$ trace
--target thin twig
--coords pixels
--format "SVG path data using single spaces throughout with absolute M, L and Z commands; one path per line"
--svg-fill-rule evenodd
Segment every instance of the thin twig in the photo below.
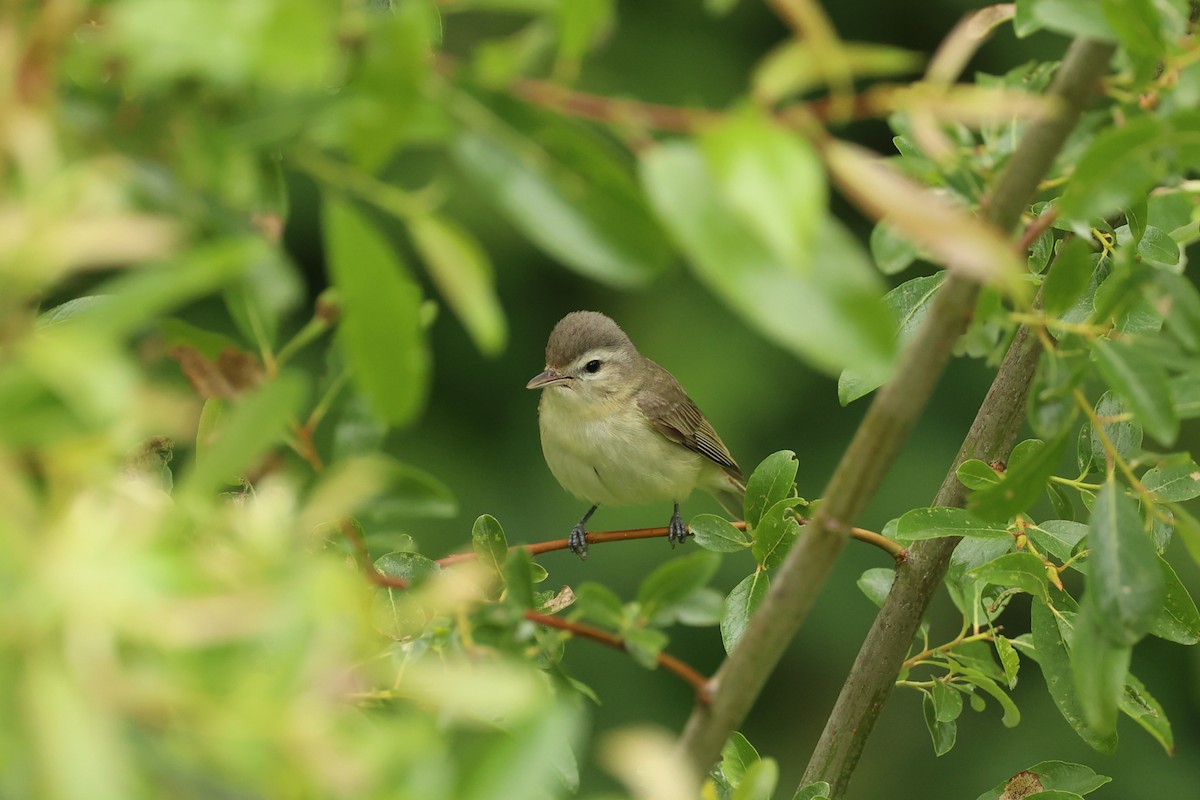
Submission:
M 540 625 L 570 632 L 574 635 L 594 641 L 624 652 L 629 652 L 625 642 L 621 637 L 589 625 L 527 609 L 523 613 L 524 618 Z M 338 527 L 353 547 L 356 561 L 360 570 L 369 581 L 378 586 L 397 589 L 407 589 L 411 587 L 407 580 L 382 574 L 371 562 L 368 549 L 362 537 L 349 519 L 343 519 Z M 709 680 L 688 663 L 661 651 L 656 657 L 656 664 L 675 675 L 692 687 L 700 704 L 708 704 L 711 694 Z
M 666 526 L 603 532 L 588 532 L 587 543 L 591 545 L 622 541 L 656 538 L 665 538 L 669 532 Z M 881 549 L 887 553 L 898 563 L 903 563 L 907 550 L 900 543 L 872 531 L 856 527 L 850 529 L 851 537 Z M 569 539 L 564 538 L 534 543 L 513 545 L 508 550 L 524 549 L 531 555 L 570 549 Z M 451 554 L 436 561 L 443 567 L 476 559 L 476 553 L 469 551 Z M 731 523 L 734 528 L 746 530 L 746 523 L 741 521 Z
M 558 617 L 527 610 L 523 613 L 525 618 L 543 626 L 560 629 L 622 651 L 628 651 L 624 639 L 598 628 Z M 710 701 L 711 689 L 708 679 L 692 667 L 679 659 L 668 654 L 660 652 L 656 658 L 656 663 L 661 667 L 671 672 L 691 686 L 696 693 L 698 702 L 706 704 Z

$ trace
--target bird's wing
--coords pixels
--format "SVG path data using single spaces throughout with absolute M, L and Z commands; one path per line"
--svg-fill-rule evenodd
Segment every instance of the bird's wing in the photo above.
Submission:
M 671 374 L 655 363 L 647 359 L 649 367 L 648 376 L 637 396 L 638 407 L 656 429 L 667 438 L 706 457 L 723 468 L 732 476 L 740 480 L 742 475 L 739 467 L 709 422 Z

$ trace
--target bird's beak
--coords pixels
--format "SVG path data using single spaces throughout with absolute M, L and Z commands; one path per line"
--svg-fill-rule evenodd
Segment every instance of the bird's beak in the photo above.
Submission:
M 532 378 L 527 384 L 526 389 L 537 389 L 552 385 L 559 383 L 563 383 L 572 380 L 571 376 L 564 375 L 556 370 L 548 368 Z

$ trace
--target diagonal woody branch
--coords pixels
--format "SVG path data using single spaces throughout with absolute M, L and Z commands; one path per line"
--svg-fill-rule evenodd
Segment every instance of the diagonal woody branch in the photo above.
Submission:
M 898 567 L 895 582 L 859 653 L 806 770 L 802 786 L 816 781 L 828 781 L 833 799 L 843 795 L 869 735 L 892 690 L 904 658 L 926 608 L 944 576 L 957 539 L 939 539 L 920 542 L 911 547 L 908 561 Z M 1065 113 L 1036 123 L 1027 132 L 989 198 L 985 216 L 1004 231 L 1012 230 L 1093 94 L 1094 88 L 1105 72 L 1114 48 L 1110 44 L 1082 39 L 1072 43 L 1050 92 L 1064 102 Z M 957 467 L 967 459 L 993 460 L 1006 457 L 1025 416 L 1026 398 L 1041 350 L 1037 337 L 1021 327 L 935 499 L 934 506 L 965 506 L 967 489 L 956 478 Z
M 928 399 L 973 308 L 978 286 L 957 275 L 951 275 L 942 286 L 914 340 L 904 352 L 894 378 L 880 390 L 832 477 L 822 503 L 801 540 L 781 566 L 771 588 L 737 646 L 714 676 L 712 703 L 695 707 L 678 744 L 699 777 L 717 760 L 728 735 L 743 721 L 786 647 L 806 617 L 848 537 L 848 529 L 874 493 Z M 1072 47 L 1053 91 L 1063 99 L 1067 112 L 1031 126 L 992 195 L 986 212 L 989 220 L 1003 230 L 1012 230 L 1073 125 L 1111 53 L 1111 47 L 1085 41 Z M 853 758 L 839 785 L 840 790 L 857 760 Z M 818 777 L 805 780 L 818 780 L 829 771 L 817 770 Z M 904 651 L 894 662 L 898 667 Z

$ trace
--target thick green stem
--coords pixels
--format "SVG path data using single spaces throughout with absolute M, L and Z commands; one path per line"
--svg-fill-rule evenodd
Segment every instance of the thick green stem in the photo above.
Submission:
M 914 341 L 905 351 L 894 378 L 880 390 L 833 475 L 821 503 L 802 536 L 775 575 L 770 589 L 734 650 L 713 678 L 714 691 L 711 704 L 695 708 L 681 736 L 680 748 L 701 776 L 718 757 L 728 736 L 746 716 L 775 665 L 812 606 L 850 533 L 850 528 L 877 487 L 925 405 L 973 309 L 978 286 L 952 274 L 938 292 Z
M 892 690 L 908 648 L 933 595 L 941 583 L 957 539 L 936 539 L 919 542 L 910 548 L 908 561 L 898 567 L 895 582 L 859 653 L 806 770 L 802 785 L 818 781 L 829 782 L 833 799 L 843 795 L 869 735 Z M 988 219 L 1003 229 L 1011 231 L 1092 96 L 1093 89 L 1106 70 L 1113 48 L 1111 44 L 1079 39 L 1070 47 L 1050 93 L 1064 101 L 1064 113 L 1031 126 L 995 187 L 985 212 Z M 995 460 L 1006 456 L 1023 421 L 1027 395 L 1040 352 L 1038 338 L 1021 327 L 935 499 L 934 506 L 965 506 L 967 492 L 956 476 L 957 467 L 967 459 Z

